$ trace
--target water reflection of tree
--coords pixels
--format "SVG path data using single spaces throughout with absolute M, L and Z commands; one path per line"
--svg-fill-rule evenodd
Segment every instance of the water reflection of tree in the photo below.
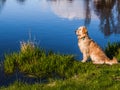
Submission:
M 85 15 L 85 24 L 86 26 L 90 24 L 91 18 L 91 13 L 89 5 L 90 1 L 91 0 L 86 0 L 84 1 L 85 3 L 85 12 L 86 10 Z
M 59 1 L 61 0 L 59 0 L 46 0 L 49 1 L 56 1 L 54 2 Z M 67 1 L 72 3 L 74 0 L 67 0 Z
M 116 8 L 117 12 L 117 21 L 118 19 L 115 31 L 115 33 L 120 33 L 120 0 L 117 0 L 117 4 Z
M 104 36 L 108 36 L 113 33 L 120 33 L 118 27 L 120 23 L 120 12 L 119 8 L 120 10 L 120 0 L 117 0 L 117 2 L 116 4 L 116 0 L 95 0 L 94 2 L 95 12 L 98 17 L 99 17 L 100 21 L 100 30 L 106 35 Z M 118 21 L 115 21 L 115 18 L 116 14 L 117 14 L 118 17 L 119 19 L 117 19 Z M 118 10 L 115 12 L 114 6 L 115 7 L 116 5 L 117 9 Z M 119 14 L 115 13 L 118 12 L 118 13 Z M 117 22 L 117 24 L 115 23 Z
M 18 0 L 16 1 L 20 3 L 21 4 L 25 4 L 23 3 L 27 0 Z
M 0 0 L 0 11 L 1 11 L 6 1 L 7 0 Z

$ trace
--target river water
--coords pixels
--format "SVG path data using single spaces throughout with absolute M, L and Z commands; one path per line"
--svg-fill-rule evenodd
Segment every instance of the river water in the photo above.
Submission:
M 0 54 L 1 58 L 3 57 L 5 53 L 9 53 L 14 51 L 18 51 L 20 46 L 20 41 L 27 41 L 28 39 L 32 39 L 32 40 L 37 42 L 39 46 L 46 49 L 47 50 L 52 50 L 56 52 L 71 54 L 75 54 L 77 56 L 81 58 L 81 54 L 77 45 L 77 38 L 74 32 L 79 26 L 85 25 L 88 29 L 89 34 L 91 38 L 95 41 L 103 48 L 105 47 L 108 42 L 108 41 L 113 42 L 119 41 L 120 39 L 120 4 L 119 0 L 107 0 L 103 1 L 97 0 L 0 0 Z M 31 37 L 28 35 L 31 34 Z

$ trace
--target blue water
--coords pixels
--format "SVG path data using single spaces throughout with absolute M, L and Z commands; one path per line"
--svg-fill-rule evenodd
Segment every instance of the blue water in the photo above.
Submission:
M 34 40 L 38 42 L 39 46 L 46 49 L 47 50 L 52 50 L 55 52 L 57 52 L 65 54 L 74 54 L 80 59 L 82 59 L 82 54 L 81 54 L 77 45 L 77 38 L 74 32 L 79 26 L 83 25 L 87 26 L 90 37 L 94 40 L 103 48 L 107 45 L 108 41 L 112 42 L 119 41 L 120 41 L 120 29 L 117 27 L 120 27 L 120 23 L 117 18 L 118 14 L 116 9 L 117 5 L 116 6 L 117 0 L 114 1 L 115 3 L 111 9 L 112 12 L 116 12 L 117 13 L 113 13 L 113 19 L 115 22 L 115 28 L 117 28 L 117 31 L 114 31 L 112 25 L 110 24 L 110 29 L 108 28 L 107 27 L 105 31 L 104 28 L 102 33 L 102 28 L 107 25 L 103 19 L 103 23 L 104 24 L 100 25 L 101 21 L 100 15 L 106 18 L 104 14 L 104 12 L 99 12 L 99 8 L 97 11 L 97 7 L 94 1 L 95 0 L 0 0 L 0 55 L 1 59 L 2 59 L 5 53 L 10 53 L 14 51 L 18 51 L 20 46 L 20 41 L 27 41 L 29 38 L 29 34 L 30 32 L 32 36 L 32 40 Z M 86 20 L 86 15 L 88 15 L 88 17 Z M 113 21 L 108 21 L 111 23 Z M 110 34 L 109 30 L 111 30 Z

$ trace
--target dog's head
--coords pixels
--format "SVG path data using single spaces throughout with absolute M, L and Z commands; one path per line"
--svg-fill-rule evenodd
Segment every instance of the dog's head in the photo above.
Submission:
M 88 34 L 87 30 L 85 26 L 82 26 L 80 27 L 75 31 L 76 35 L 80 38 L 86 38 L 84 37 L 88 36 Z

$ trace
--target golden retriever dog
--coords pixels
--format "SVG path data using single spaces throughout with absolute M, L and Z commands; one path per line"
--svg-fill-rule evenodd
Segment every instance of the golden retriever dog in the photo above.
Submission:
M 118 62 L 116 58 L 114 58 L 111 60 L 107 57 L 103 51 L 98 45 L 99 44 L 97 44 L 88 36 L 88 32 L 85 26 L 82 26 L 78 28 L 79 29 L 75 31 L 76 34 L 78 38 L 78 44 L 79 48 L 83 54 L 83 58 L 82 62 L 85 62 L 89 59 L 87 58 L 91 58 L 91 59 L 94 65 L 95 64 L 107 64 L 112 65 L 113 64 L 117 64 Z

